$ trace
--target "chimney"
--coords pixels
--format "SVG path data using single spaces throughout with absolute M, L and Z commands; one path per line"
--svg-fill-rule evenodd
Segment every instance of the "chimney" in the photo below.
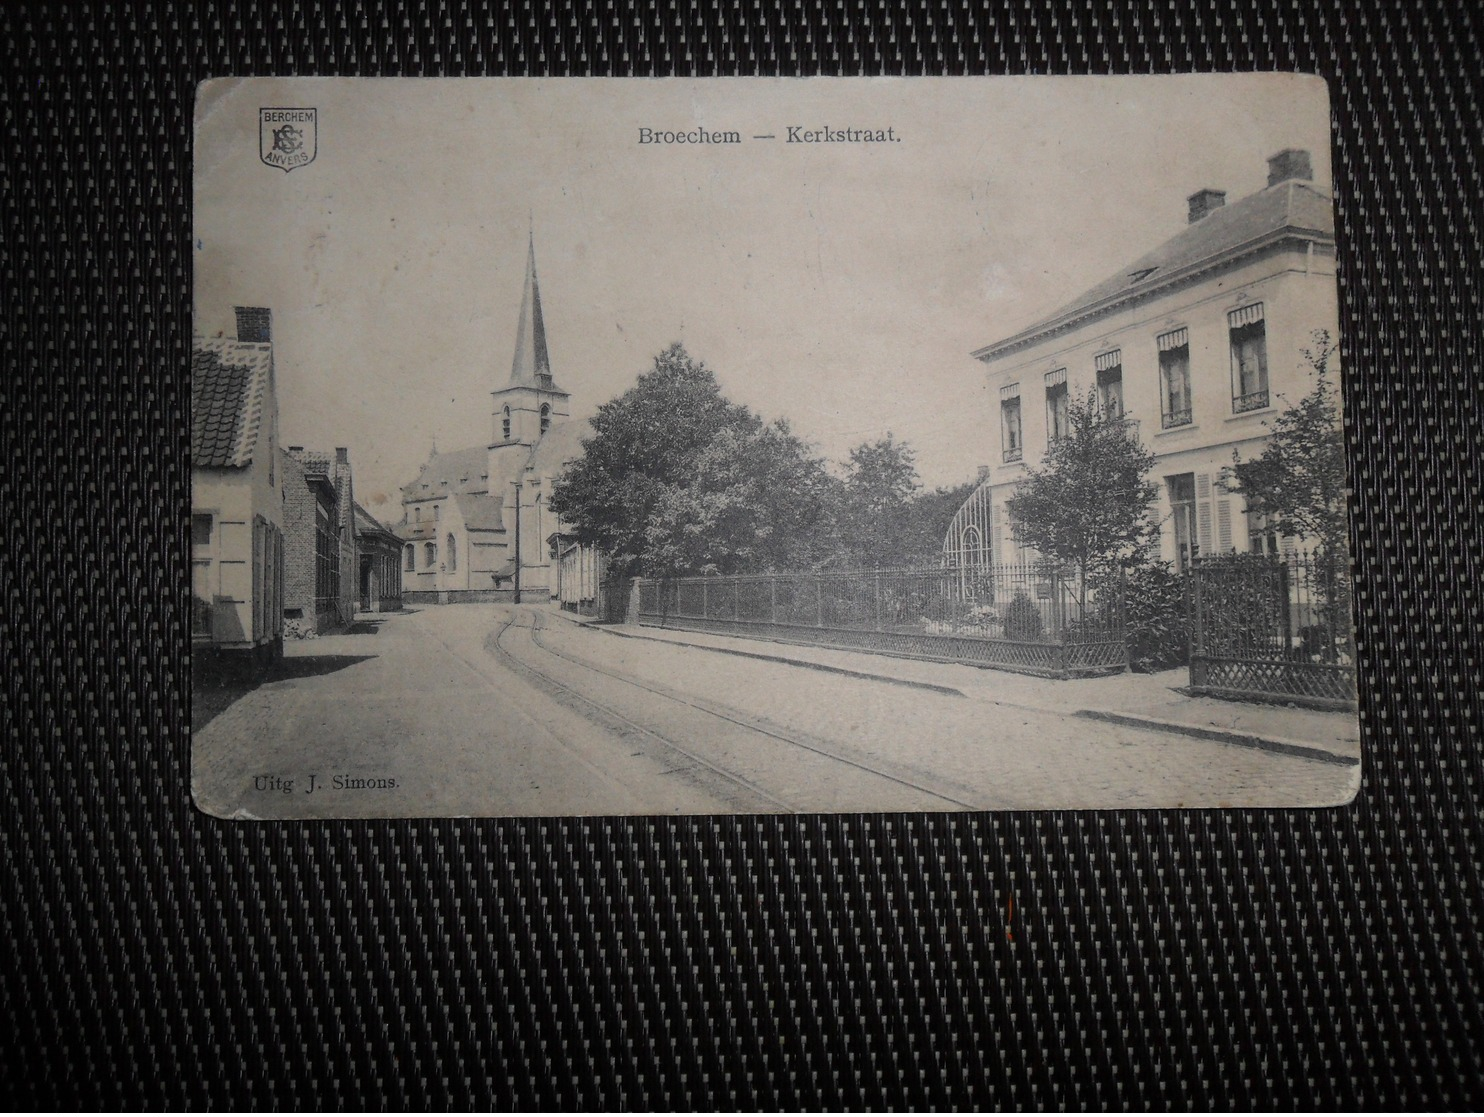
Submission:
M 1309 151 L 1289 147 L 1268 158 L 1268 187 L 1290 180 L 1312 180 L 1312 169 Z
M 1188 201 L 1189 206 L 1188 223 L 1193 224 L 1197 223 L 1214 210 L 1225 205 L 1226 192 L 1210 188 L 1204 188 L 1189 196 Z
M 977 476 L 977 480 L 982 483 L 987 480 L 990 474 L 990 466 L 982 464 L 978 466 Z
M 348 452 L 348 448 L 344 447 L 336 447 L 336 460 L 339 465 L 349 465 Z
M 239 306 L 235 308 L 237 324 L 237 337 L 240 342 L 259 343 L 271 343 L 271 309 L 261 307 L 245 307 Z

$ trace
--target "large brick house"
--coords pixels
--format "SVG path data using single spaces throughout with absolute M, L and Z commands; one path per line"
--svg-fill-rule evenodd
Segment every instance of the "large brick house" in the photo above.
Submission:
M 1264 522 L 1247 514 L 1243 500 L 1222 487 L 1236 450 L 1247 460 L 1262 450 L 1269 420 L 1311 389 L 1303 352 L 1318 330 L 1339 331 L 1332 200 L 1313 186 L 1310 153 L 1289 148 L 1270 158 L 1267 188 L 1229 204 L 1221 190 L 1205 188 L 1189 195 L 1186 227 L 1159 246 L 1046 317 L 972 353 L 984 366 L 995 414 L 988 426 L 989 467 L 984 480 L 958 512 L 944 540 L 945 559 L 960 565 L 1015 562 L 1034 557 L 1019 547 L 1004 504 L 1050 443 L 1066 432 L 1068 401 L 1094 390 L 1106 411 L 1122 415 L 1157 458 L 1152 477 L 1159 484 L 1162 557 L 1183 570 L 1197 554 L 1271 549 L 1279 544 Z
M 283 481 L 278 448 L 278 414 L 269 311 L 264 308 L 238 307 L 236 339 L 194 337 L 192 347 L 191 418 L 191 492 L 192 636 L 194 648 L 276 655 L 282 651 Z

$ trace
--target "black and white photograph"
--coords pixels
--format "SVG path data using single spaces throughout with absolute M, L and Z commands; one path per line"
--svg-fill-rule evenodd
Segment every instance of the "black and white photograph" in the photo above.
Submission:
M 762 814 L 1149 808 L 1336 807 L 1355 797 L 1361 772 L 1328 89 L 1316 76 L 1252 73 L 1196 76 L 834 79 L 498 79 L 223 78 L 199 86 L 195 111 L 191 392 L 191 785 L 199 809 L 229 819 Z

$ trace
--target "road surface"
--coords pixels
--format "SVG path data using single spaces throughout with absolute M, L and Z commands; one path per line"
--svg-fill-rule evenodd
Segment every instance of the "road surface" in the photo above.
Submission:
M 235 818 L 276 818 L 932 811 L 1080 807 L 1214 807 L 1336 802 L 1348 799 L 1354 768 L 1185 737 L 1020 709 L 894 684 L 614 635 L 578 625 L 542 606 L 440 606 L 363 620 L 351 634 L 293 643 L 280 669 L 197 728 L 193 736 L 193 788 L 198 805 L 211 813 Z

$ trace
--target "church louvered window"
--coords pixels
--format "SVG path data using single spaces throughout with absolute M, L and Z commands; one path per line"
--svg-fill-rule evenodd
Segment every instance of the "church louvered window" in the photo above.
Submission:
M 507 405 L 503 410 L 502 415 L 502 438 L 508 440 L 511 436 L 511 413 L 510 409 Z
M 542 404 L 540 410 L 540 430 L 543 434 L 547 431 L 550 425 L 550 404 Z

